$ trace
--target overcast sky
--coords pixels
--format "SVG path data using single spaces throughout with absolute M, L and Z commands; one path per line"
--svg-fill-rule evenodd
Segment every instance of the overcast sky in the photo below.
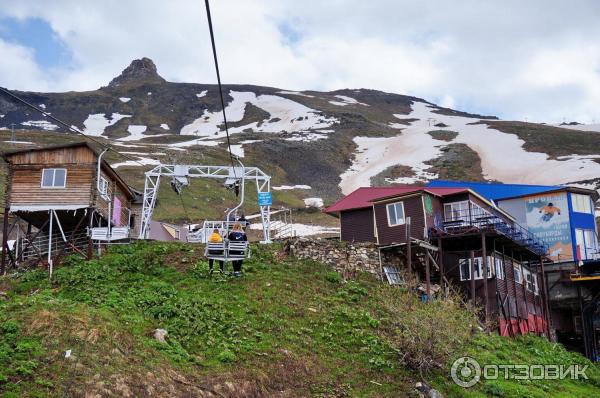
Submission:
M 416 96 L 457 109 L 496 115 L 509 119 L 556 122 L 567 120 L 600 123 L 600 0 L 496 0 L 427 0 L 211 0 L 223 81 L 227 83 L 248 83 L 297 90 L 330 90 L 344 88 L 369 88 Z M 0 85 L 14 89 L 43 91 L 92 90 L 106 84 L 134 59 L 146 56 L 154 60 L 161 75 L 169 81 L 212 83 L 216 82 L 203 0 L 0 0 Z

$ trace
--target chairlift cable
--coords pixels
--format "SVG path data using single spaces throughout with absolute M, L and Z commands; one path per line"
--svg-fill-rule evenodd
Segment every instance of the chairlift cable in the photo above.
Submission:
M 71 132 L 76 134 L 81 135 L 87 139 L 99 145 L 104 149 L 111 150 L 116 153 L 120 156 L 124 158 L 135 162 L 142 166 L 146 166 L 138 160 L 125 154 L 123 154 L 113 149 L 108 145 L 87 135 L 60 119 L 43 110 L 24 99 L 18 96 L 7 89 L 0 87 L 0 92 L 5 94 L 32 109 L 40 113 L 44 116 L 54 121 L 67 128 Z
M 230 159 L 234 175 L 234 178 L 237 178 L 236 173 L 234 159 L 231 149 L 231 146 L 226 115 L 225 104 L 219 68 L 218 64 L 218 60 L 215 41 L 213 28 L 211 15 L 210 10 L 209 0 L 205 0 L 206 11 L 210 35 L 213 55 L 216 72 L 221 104 L 226 135 L 227 145 Z

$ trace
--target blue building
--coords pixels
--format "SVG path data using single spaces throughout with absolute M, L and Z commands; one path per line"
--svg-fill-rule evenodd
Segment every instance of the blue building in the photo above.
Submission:
M 596 191 L 574 187 L 557 185 L 551 186 L 452 181 L 437 180 L 430 182 L 427 186 L 439 188 L 450 188 L 465 187 L 473 190 L 513 216 L 515 220 L 547 243 L 549 247 L 549 257 L 553 260 L 553 264 L 545 264 L 546 272 L 546 281 L 551 313 L 551 324 L 558 340 L 566 346 L 583 353 L 592 360 L 600 361 L 600 255 L 597 226 L 594 206 L 600 196 Z
M 598 233 L 594 211 L 594 204 L 598 199 L 598 193 L 592 190 L 560 185 L 552 186 L 453 181 L 437 180 L 429 183 L 429 187 L 466 187 L 472 189 L 512 215 L 520 225 L 525 226 L 539 238 L 544 240 L 550 246 L 549 255 L 556 263 L 575 262 L 584 268 L 577 268 L 586 274 L 590 271 L 600 271 L 600 267 L 596 270 L 594 264 L 600 265 L 600 252 L 598 242 Z

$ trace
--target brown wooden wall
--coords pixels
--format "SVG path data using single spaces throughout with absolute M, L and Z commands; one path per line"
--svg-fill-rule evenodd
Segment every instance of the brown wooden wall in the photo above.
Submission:
M 404 202 L 405 217 L 411 217 L 411 237 L 419 239 L 424 239 L 425 219 L 423 208 L 423 204 L 421 195 L 416 195 L 411 197 L 374 204 L 375 216 L 377 227 L 378 243 L 382 245 L 387 245 L 397 243 L 402 243 L 406 242 L 406 225 L 393 226 L 393 227 L 388 226 L 388 222 L 386 204 L 393 203 L 400 201 Z
M 95 167 L 93 163 L 91 164 L 54 164 L 46 166 L 42 165 L 31 165 L 11 166 L 9 173 L 7 206 L 14 205 L 83 205 L 87 207 L 91 205 L 92 183 L 95 172 Z M 42 170 L 45 168 L 63 168 L 67 169 L 66 181 L 66 188 L 41 188 Z
M 533 272 L 531 273 L 538 278 L 538 287 L 540 292 L 537 296 L 532 292 L 527 290 L 525 283 L 517 283 L 514 279 L 514 267 L 515 261 L 510 256 L 504 255 L 500 252 L 488 252 L 488 256 L 504 258 L 504 263 L 505 279 L 500 279 L 494 276 L 488 279 L 488 297 L 491 313 L 501 317 L 503 316 L 521 319 L 527 319 L 528 314 L 542 315 L 543 310 L 541 277 Z M 460 287 L 465 296 L 470 299 L 471 295 L 471 280 L 461 281 L 458 264 L 459 258 L 470 258 L 470 252 L 463 252 L 459 253 L 444 253 L 444 265 L 446 277 Z M 481 303 L 485 300 L 483 279 L 475 281 L 476 295 L 477 300 Z M 475 251 L 475 257 L 481 257 L 481 251 Z M 500 303 L 504 304 L 504 312 L 500 306 Z M 493 262 L 487 266 L 493 267 Z
M 80 147 L 71 147 L 38 151 L 27 152 L 10 155 L 10 163 L 17 165 L 27 165 L 38 164 L 42 165 L 65 164 L 78 164 L 95 163 L 97 158 L 94 152 L 87 147 L 84 146 Z
M 374 231 L 374 225 L 373 210 L 372 206 L 367 208 L 344 211 L 340 212 L 341 240 L 351 242 L 376 242 Z

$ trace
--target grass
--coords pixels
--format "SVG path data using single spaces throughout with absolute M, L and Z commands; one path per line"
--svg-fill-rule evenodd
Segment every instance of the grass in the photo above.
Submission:
M 181 244 L 140 243 L 113 248 L 103 258 L 87 261 L 73 257 L 57 270 L 51 283 L 42 269 L 0 278 L 0 289 L 8 294 L 0 304 L 0 394 L 4 397 L 25 397 L 102 395 L 131 396 L 197 396 L 206 391 L 216 391 L 225 396 L 269 396 L 278 391 L 297 397 L 367 397 L 414 396 L 413 385 L 421 378 L 418 361 L 432 361 L 439 364 L 424 370 L 423 377 L 448 396 L 591 396 L 599 394 L 600 372 L 583 358 L 535 336 L 513 340 L 472 331 L 473 315 L 450 301 L 424 304 L 412 293 L 382 284 L 369 275 L 359 275 L 356 280 L 344 282 L 340 275 L 321 264 L 281 257 L 276 246 L 253 246 L 254 256 L 244 264 L 245 277 L 238 279 L 220 275 L 209 276 L 199 247 Z M 514 381 L 481 384 L 467 391 L 454 385 L 447 376 L 450 362 L 460 355 L 471 355 L 487 364 L 508 361 L 580 363 L 591 365 L 589 382 L 574 381 L 525 383 Z M 167 344 L 158 343 L 152 336 L 157 327 L 168 330 Z

